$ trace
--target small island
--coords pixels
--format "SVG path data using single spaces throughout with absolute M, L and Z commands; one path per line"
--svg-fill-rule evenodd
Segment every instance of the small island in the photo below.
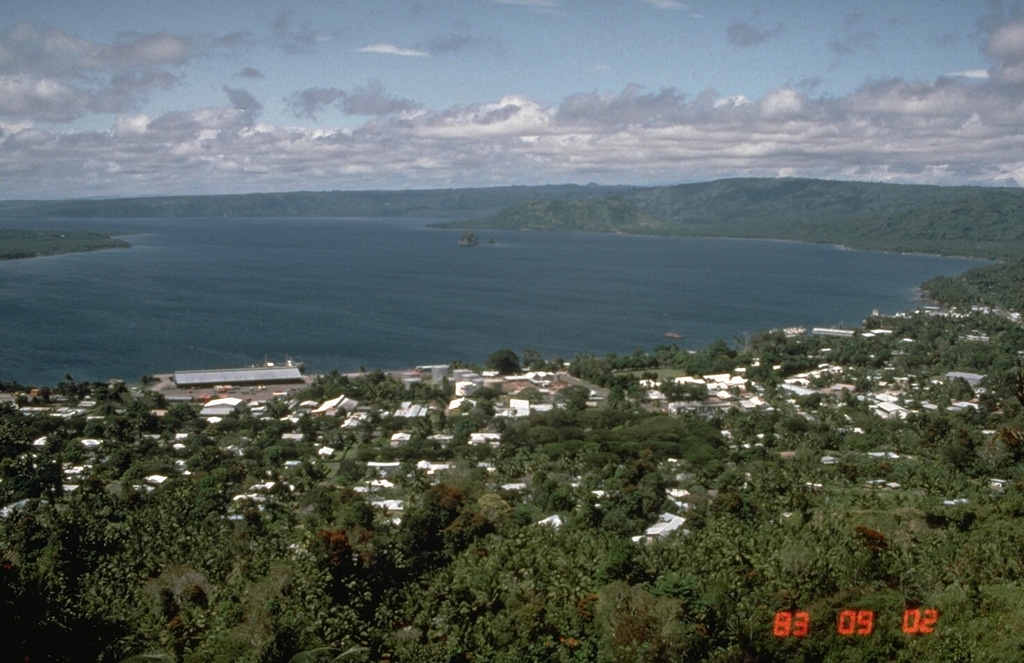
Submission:
M 130 244 L 122 240 L 116 239 L 107 234 L 89 231 L 29 230 L 21 229 L 0 229 L 0 260 L 4 260 L 37 257 L 118 248 L 129 248 Z
M 458 242 L 458 246 L 477 246 L 479 242 L 475 234 L 472 230 L 466 230 L 461 237 Z

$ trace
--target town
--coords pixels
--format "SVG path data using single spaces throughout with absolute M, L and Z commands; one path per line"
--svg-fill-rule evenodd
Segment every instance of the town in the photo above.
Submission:
M 25 629 L 21 649 L 37 651 L 62 638 L 82 638 L 80 620 L 103 620 L 90 642 L 108 659 L 162 651 L 172 660 L 229 660 L 246 641 L 253 660 L 283 660 L 308 651 L 349 652 L 357 660 L 485 659 L 592 660 L 598 648 L 623 660 L 644 651 L 649 660 L 732 660 L 745 651 L 771 652 L 772 660 L 799 660 L 813 649 L 770 637 L 774 613 L 810 603 L 823 613 L 856 601 L 879 610 L 925 605 L 943 614 L 935 629 L 953 634 L 933 642 L 882 637 L 855 646 L 889 656 L 944 656 L 969 633 L 981 638 L 999 611 L 1021 609 L 1006 594 L 1024 571 L 1016 556 L 1024 537 L 1012 520 L 1024 511 L 1021 489 L 1024 328 L 1017 313 L 996 309 L 926 307 L 892 316 L 874 314 L 854 328 L 778 329 L 689 352 L 671 344 L 629 355 L 547 360 L 534 351 L 497 350 L 482 367 L 455 363 L 394 372 L 306 375 L 297 363 L 147 376 L 137 383 L 75 383 L 7 391 L 0 398 L 0 549 L 11 590 L 1 611 Z M 19 599 L 40 590 L 46 600 L 27 612 Z

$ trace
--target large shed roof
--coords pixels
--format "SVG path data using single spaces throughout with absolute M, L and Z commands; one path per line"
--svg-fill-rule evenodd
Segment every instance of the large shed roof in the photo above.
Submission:
M 258 367 L 192 371 L 178 371 L 174 373 L 174 381 L 180 387 L 250 384 L 281 383 L 301 382 L 303 378 L 300 369 L 295 366 L 276 366 L 274 367 Z

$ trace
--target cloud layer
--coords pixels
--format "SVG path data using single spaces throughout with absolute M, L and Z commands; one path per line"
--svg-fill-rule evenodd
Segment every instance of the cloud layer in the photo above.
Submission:
M 653 91 L 633 84 L 616 93 L 577 93 L 551 104 L 517 95 L 436 110 L 393 94 L 377 79 L 353 88 L 321 87 L 297 90 L 284 101 L 296 119 L 317 126 L 295 126 L 263 119 L 266 102 L 246 88 L 223 85 L 224 105 L 150 115 L 137 112 L 139 101 L 152 91 L 177 85 L 180 65 L 193 56 L 190 42 L 167 34 L 128 35 L 108 46 L 86 43 L 60 31 L 18 25 L 0 35 L 0 198 L 13 198 L 312 189 L 406 188 L 552 182 L 665 183 L 733 176 L 796 176 L 930 183 L 1018 184 L 1024 182 L 1024 22 L 1008 22 L 994 29 L 984 46 L 991 68 L 955 72 L 931 81 L 871 80 L 844 96 L 815 96 L 813 83 L 778 87 L 757 98 L 723 95 L 710 88 L 694 95 L 669 87 Z M 60 124 L 88 112 L 110 112 L 112 120 L 105 131 L 62 130 Z M 726 36 L 738 47 L 753 46 L 777 34 L 736 23 Z M 310 35 L 283 19 L 279 30 L 295 44 L 309 43 Z M 468 38 L 456 37 L 423 48 L 423 54 L 464 47 Z M 257 85 L 265 74 L 248 66 L 232 76 Z M 357 119 L 358 125 L 338 126 L 339 115 Z M 372 52 L 396 54 L 379 43 Z
M 70 121 L 88 112 L 121 112 L 133 109 L 154 90 L 171 88 L 180 80 L 179 67 L 189 59 L 190 45 L 179 37 L 164 33 L 126 36 L 114 44 L 93 44 L 55 28 L 43 29 L 31 24 L 17 24 L 0 33 L 0 117 L 16 120 L 29 119 L 55 122 Z

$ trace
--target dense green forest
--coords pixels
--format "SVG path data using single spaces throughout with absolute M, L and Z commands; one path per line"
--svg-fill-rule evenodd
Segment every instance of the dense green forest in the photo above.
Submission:
M 545 360 L 533 351 L 498 350 L 484 367 L 465 367 L 438 382 L 376 371 L 357 375 L 326 374 L 296 393 L 263 402 L 238 401 L 212 417 L 201 402 L 169 402 L 156 385 L 62 383 L 17 393 L 0 408 L 0 617 L 6 625 L 0 660 L 91 661 L 715 661 L 1013 661 L 1024 639 L 1011 625 L 1024 620 L 1024 527 L 1024 326 L 1004 312 L 962 309 L 870 318 L 848 338 L 765 331 L 735 345 L 719 342 L 694 353 L 669 345 L 625 355 Z M 453 404 L 455 380 L 485 384 Z M 671 531 L 649 529 L 672 518 L 682 525 Z
M 934 300 L 957 306 L 981 304 L 1017 311 L 1024 311 L 1024 260 L 1015 260 L 975 269 L 953 277 L 938 277 L 924 283 L 921 288 Z
M 485 221 L 473 222 L 468 225 L 497 229 L 572 231 L 599 232 L 618 232 L 638 234 L 667 234 L 671 229 L 665 222 L 648 214 L 619 197 L 608 199 L 573 201 L 526 201 L 501 212 Z
M 0 228 L 0 260 L 34 257 L 115 248 L 128 248 L 130 244 L 101 233 L 77 230 L 57 231 L 49 231 Z

